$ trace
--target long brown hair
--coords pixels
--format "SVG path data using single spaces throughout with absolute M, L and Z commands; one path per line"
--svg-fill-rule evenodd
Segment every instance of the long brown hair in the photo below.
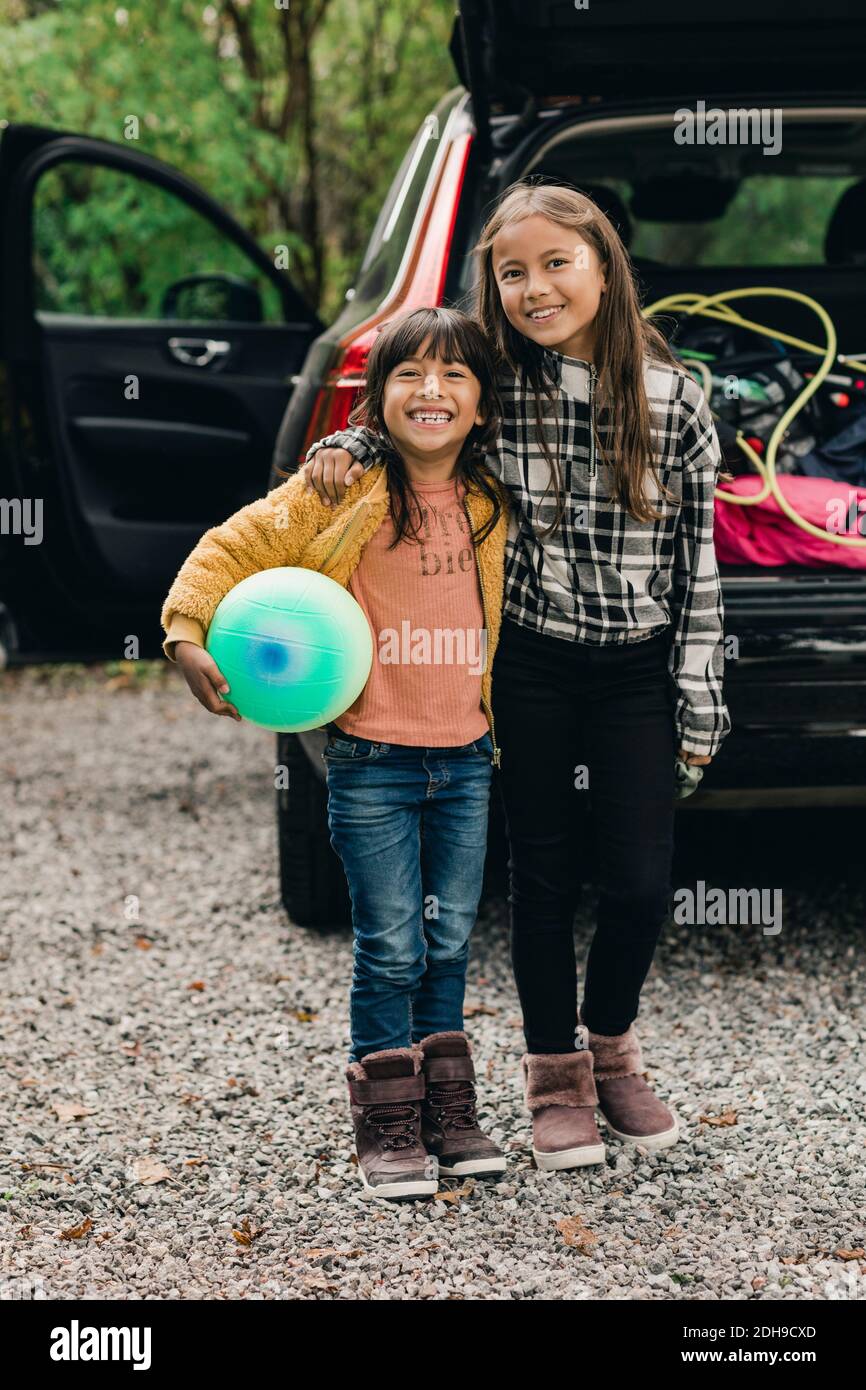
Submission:
M 651 470 L 660 496 L 675 500 L 659 479 L 651 437 L 651 418 L 643 380 L 644 355 L 689 375 L 673 354 L 663 334 L 641 315 L 638 294 L 629 257 L 615 228 L 590 197 L 564 185 L 520 182 L 510 186 L 485 224 L 473 252 L 479 267 L 470 309 L 493 346 L 500 366 L 506 365 L 529 385 L 534 397 L 536 434 L 550 467 L 556 502 L 556 516 L 544 536 L 559 525 L 565 506 L 557 440 L 556 458 L 552 457 L 542 428 L 542 392 L 552 404 L 556 398 L 556 383 L 545 368 L 544 349 L 513 327 L 504 313 L 492 263 L 493 240 L 505 226 L 537 214 L 578 233 L 596 252 L 607 283 L 595 321 L 598 406 L 609 412 L 614 444 L 613 496 L 639 523 L 660 518 L 643 490 L 646 470 Z M 598 438 L 596 444 L 605 462 L 610 462 Z
M 441 307 L 427 307 L 414 310 L 385 324 L 371 346 L 366 365 L 366 391 L 347 418 L 350 425 L 363 424 L 380 435 L 376 447 L 387 466 L 391 514 L 396 535 L 389 548 L 393 548 L 401 539 L 419 539 L 422 505 L 407 476 L 404 461 L 389 434 L 384 417 L 384 397 L 388 375 L 401 362 L 415 355 L 429 338 L 429 351 L 445 362 L 461 362 L 478 379 L 480 387 L 479 407 L 485 418 L 482 425 L 473 424 L 465 439 L 454 472 L 466 485 L 482 492 L 493 503 L 491 516 L 471 537 L 477 545 L 494 530 L 503 508 L 498 486 L 483 466 L 484 453 L 495 450 L 501 419 L 501 403 L 496 384 L 496 368 L 492 352 L 478 324 L 460 310 Z

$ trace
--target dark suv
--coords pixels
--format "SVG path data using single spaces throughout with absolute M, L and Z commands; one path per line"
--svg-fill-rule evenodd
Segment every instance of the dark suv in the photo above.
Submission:
M 774 286 L 804 291 L 829 310 L 843 353 L 866 353 L 866 16 L 835 0 L 799 20 L 787 1 L 732 0 L 723 7 L 599 0 L 583 11 L 567 3 L 462 1 L 450 47 L 460 81 L 424 120 L 392 184 L 342 314 L 327 329 L 238 225 L 184 176 L 140 154 L 85 137 L 28 127 L 7 128 L 0 143 L 3 300 L 3 490 L 6 498 L 45 498 L 45 533 L 41 545 L 0 534 L 0 633 L 15 660 L 119 653 L 118 633 L 143 632 L 151 654 L 160 648 L 155 616 L 177 567 L 203 530 L 261 492 L 302 459 L 309 442 L 343 426 L 363 384 L 366 355 L 378 323 L 417 304 L 464 303 L 472 281 L 471 247 L 496 195 L 515 179 L 538 175 L 571 181 L 602 204 L 629 248 L 646 305 L 673 293 Z M 728 663 L 725 689 L 734 729 L 685 808 L 864 805 L 866 798 L 866 568 L 790 566 L 722 566 L 727 634 L 737 636 L 738 656 Z M 97 281 L 67 285 L 52 277 L 52 240 L 71 196 L 81 251 L 98 235 L 80 205 L 119 180 L 160 201 L 181 247 L 195 247 L 195 265 L 159 293 L 156 311 L 136 308 L 147 273 L 147 246 L 134 247 L 136 265 L 119 267 L 136 311 L 120 319 L 99 313 Z M 321 732 L 279 736 L 278 760 L 292 772 L 278 805 L 283 897 L 294 922 L 323 926 L 348 919 L 345 884 L 327 834 Z M 675 113 L 701 102 L 713 108 L 773 108 L 785 137 L 772 152 L 753 144 L 683 145 L 673 139 Z M 791 334 L 813 338 L 815 326 L 790 300 L 750 298 L 749 317 Z M 139 390 L 132 410 L 123 384 L 131 378 Z

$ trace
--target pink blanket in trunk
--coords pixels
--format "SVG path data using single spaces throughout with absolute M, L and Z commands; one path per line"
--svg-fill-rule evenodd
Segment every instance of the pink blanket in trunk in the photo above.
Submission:
M 835 544 L 801 529 L 786 516 L 773 496 L 769 495 L 760 503 L 750 506 L 724 503 L 718 496 L 715 503 L 714 542 L 718 563 L 772 566 L 795 564 L 818 567 L 841 566 L 866 569 L 866 543 L 861 547 Z M 778 478 L 780 489 L 795 511 L 809 521 L 831 534 L 858 536 L 866 542 L 866 489 L 832 479 L 786 475 Z M 755 475 L 743 475 L 720 489 L 741 495 L 753 495 L 762 488 L 762 480 Z

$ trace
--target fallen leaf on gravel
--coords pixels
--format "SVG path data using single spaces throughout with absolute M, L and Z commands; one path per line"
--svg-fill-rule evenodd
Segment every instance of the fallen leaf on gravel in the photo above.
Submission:
M 52 1107 L 60 1120 L 65 1121 L 70 1121 L 78 1118 L 82 1118 L 97 1113 L 94 1108 L 84 1106 L 76 1102 L 62 1102 L 54 1102 Z
M 144 1156 L 132 1160 L 128 1167 L 128 1176 L 134 1181 L 148 1186 L 168 1179 L 172 1176 L 169 1170 L 159 1159 L 152 1156 Z
M 250 1223 L 249 1218 L 244 1218 L 239 1229 L 232 1229 L 232 1234 L 236 1241 L 242 1246 L 249 1247 L 252 1243 L 261 1233 L 262 1228 L 253 1228 Z
M 325 1275 L 319 1274 L 310 1274 L 308 1275 L 301 1275 L 301 1279 L 304 1284 L 309 1287 L 318 1289 L 332 1293 L 339 1292 L 339 1286 L 326 1279 Z
M 152 942 L 144 936 L 137 936 L 134 941 L 134 945 L 137 949 L 144 950 L 150 950 L 152 947 Z
M 19 1085 L 23 1087 L 30 1087 L 42 1084 L 38 1079 L 32 1078 L 23 1078 L 19 1080 Z
M 187 990 L 200 992 L 205 990 L 206 987 L 204 982 L 200 980 L 196 980 L 187 985 Z
M 32 1225 L 30 1224 L 20 1227 L 16 1234 L 21 1239 L 30 1239 L 32 1236 Z
M 737 1124 L 738 1115 L 736 1111 L 730 1109 L 723 1111 L 719 1116 L 710 1116 L 702 1114 L 699 1117 L 699 1123 L 705 1123 L 714 1126 L 732 1126 Z
M 765 1286 L 768 1280 L 763 1276 L 757 1276 L 752 1279 L 751 1284 L 753 1290 L 759 1290 Z
M 138 1039 L 134 1044 L 121 1044 L 120 1049 L 125 1055 L 137 1057 L 141 1055 L 141 1044 Z
M 190 1104 L 203 1098 L 199 1095 L 194 1093 L 183 1093 L 181 1096 L 181 1102 L 184 1104 Z
M 309 1022 L 316 1021 L 318 1017 L 318 1014 L 303 1009 L 293 1010 L 295 1018 L 301 1022 Z
M 468 1177 L 460 1187 L 452 1190 L 446 1190 L 440 1191 L 435 1194 L 434 1200 L 442 1201 L 446 1203 L 459 1204 L 460 1198 L 470 1196 L 474 1190 L 476 1184 L 474 1179 Z
M 36 1162 L 30 1163 L 24 1162 L 20 1165 L 23 1172 L 27 1172 L 34 1169 L 43 1168 L 62 1170 L 64 1165 L 52 1162 Z
M 208 1157 L 204 1156 L 195 1157 L 184 1160 L 184 1166 L 197 1166 L 208 1161 Z
M 683 1231 L 678 1225 L 673 1225 L 661 1233 L 664 1239 L 674 1239 L 683 1235 Z
M 591 1254 L 599 1238 L 586 1227 L 579 1216 L 559 1219 L 556 1224 L 556 1228 L 563 1238 L 564 1244 L 576 1249 L 582 1254 L 587 1255 Z
M 59 1239 L 66 1240 L 80 1239 L 86 1236 L 93 1227 L 93 1223 L 90 1217 L 85 1217 L 84 1221 L 77 1226 L 69 1228 L 59 1234 Z
M 471 1017 L 477 1015 L 483 1015 L 496 1016 L 499 1012 L 498 1008 L 492 1007 L 482 1003 L 464 1005 L 463 1012 L 465 1017 Z
M 490 1058 L 487 1063 L 485 1075 L 488 1082 L 492 1081 L 494 1077 L 494 1065 L 493 1058 Z
M 112 1231 L 107 1231 L 101 1232 L 94 1238 L 94 1244 L 99 1244 L 111 1239 L 116 1234 Z
M 861 1247 L 853 1249 L 845 1249 L 840 1247 L 833 1252 L 835 1258 L 845 1261 L 862 1259 L 866 1254 L 866 1250 Z

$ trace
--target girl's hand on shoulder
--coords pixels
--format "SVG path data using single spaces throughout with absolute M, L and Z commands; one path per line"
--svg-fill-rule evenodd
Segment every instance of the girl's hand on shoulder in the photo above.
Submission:
M 175 658 L 193 695 L 210 713 L 221 716 L 226 715 L 240 722 L 242 717 L 233 705 L 219 698 L 219 692 L 228 693 L 229 686 L 211 655 L 195 643 L 187 641 L 178 641 L 175 646 Z
M 346 449 L 325 447 L 317 450 L 313 458 L 303 465 L 302 471 L 306 482 L 306 491 L 315 490 L 324 504 L 328 506 L 341 501 L 347 488 L 363 477 L 364 468 Z

